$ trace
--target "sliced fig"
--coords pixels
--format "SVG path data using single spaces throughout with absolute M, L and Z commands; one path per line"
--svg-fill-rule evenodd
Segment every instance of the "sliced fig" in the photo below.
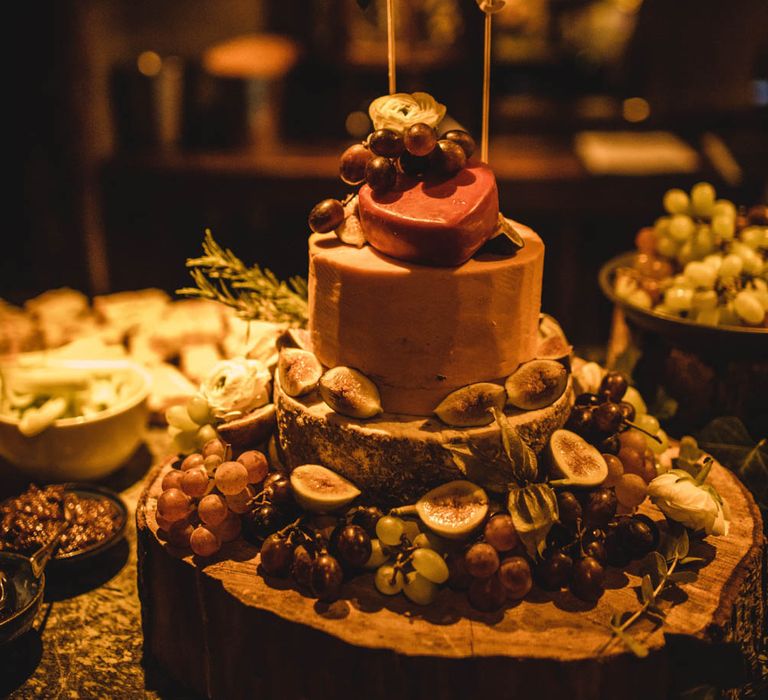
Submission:
M 556 336 L 552 336 L 547 338 L 539 338 L 536 351 L 536 359 L 557 361 L 563 363 L 568 361 L 573 350 L 572 346 L 563 338 Z
M 474 483 L 464 480 L 456 480 L 434 488 L 419 499 L 415 506 L 416 512 L 423 523 L 436 534 L 448 539 L 465 539 L 483 523 L 488 512 L 488 496 L 484 489 Z
M 545 452 L 550 471 L 550 476 L 558 480 L 562 485 L 585 486 L 595 486 L 601 484 L 608 477 L 608 467 L 606 461 L 597 449 L 585 441 L 582 437 L 575 433 L 564 429 L 559 429 L 553 433 Z
M 567 341 L 565 333 L 557 320 L 552 316 L 543 312 L 539 317 L 538 334 L 539 339 L 545 339 L 553 337 L 559 337 Z
M 292 397 L 297 397 L 307 394 L 315 388 L 323 373 L 323 368 L 316 356 L 309 351 L 295 348 L 285 348 L 280 352 L 278 367 L 280 383 L 285 392 Z
M 358 370 L 349 367 L 340 366 L 327 371 L 319 380 L 319 391 L 325 403 L 338 413 L 349 417 L 367 419 L 383 413 L 378 389 L 374 383 Z
M 221 439 L 238 449 L 244 449 L 261 442 L 267 439 L 276 427 L 276 410 L 273 402 L 258 408 L 239 418 L 219 424 L 216 429 Z
M 289 328 L 282 333 L 277 339 L 276 344 L 278 349 L 289 348 L 298 348 L 304 350 L 311 351 L 311 336 L 308 330 L 301 328 Z
M 450 393 L 437 407 L 434 412 L 443 423 L 453 427 L 467 427 L 489 425 L 494 419 L 492 409 L 502 410 L 507 400 L 506 392 L 503 386 L 487 382 L 483 382 L 465 386 Z
M 533 360 L 523 364 L 511 375 L 507 379 L 505 384 L 507 396 L 507 402 L 514 407 L 525 410 L 532 410 L 539 409 L 552 404 L 560 397 L 566 388 L 567 380 L 567 369 L 561 363 L 553 360 Z
M 327 513 L 345 507 L 361 494 L 360 490 L 351 482 L 344 477 L 323 466 L 315 464 L 307 464 L 295 468 L 290 475 L 290 480 L 295 500 L 303 509 L 316 513 Z

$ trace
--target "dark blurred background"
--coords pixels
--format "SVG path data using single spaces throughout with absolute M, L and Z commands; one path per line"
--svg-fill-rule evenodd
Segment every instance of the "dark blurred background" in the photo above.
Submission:
M 387 91 L 384 1 L 375 0 L 364 13 L 353 0 L 60 0 L 23 4 L 12 31 L 23 44 L 10 67 L 21 87 L 7 103 L 19 121 L 10 145 L 20 150 L 22 197 L 14 197 L 5 230 L 0 297 L 18 303 L 49 288 L 66 285 L 94 294 L 156 285 L 171 291 L 187 282 L 183 259 L 198 254 L 205 227 L 247 261 L 256 261 L 283 276 L 306 273 L 306 215 L 317 200 L 346 192 L 336 173 L 339 153 L 369 130 L 365 111 L 370 100 Z M 576 344 L 602 344 L 608 332 L 609 305 L 599 294 L 595 276 L 602 262 L 631 246 L 636 231 L 661 214 L 664 190 L 708 179 L 721 195 L 745 205 L 765 200 L 768 171 L 768 1 L 752 0 L 509 0 L 494 22 L 490 161 L 497 173 L 503 212 L 538 229 L 547 244 L 544 309 L 558 316 Z M 449 108 L 449 115 L 479 136 L 483 17 L 474 0 L 399 0 L 398 91 L 428 90 Z M 647 162 L 640 144 L 599 164 L 584 132 L 598 132 L 598 142 L 611 144 L 611 133 L 671 134 L 692 150 Z

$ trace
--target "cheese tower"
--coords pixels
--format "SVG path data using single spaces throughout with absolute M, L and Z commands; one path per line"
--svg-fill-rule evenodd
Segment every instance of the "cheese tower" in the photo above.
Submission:
M 544 245 L 533 230 L 500 215 L 496 181 L 492 170 L 474 157 L 474 142 L 467 132 L 456 130 L 437 135 L 446 109 L 427 94 L 393 94 L 374 101 L 370 110 L 375 129 L 364 143 L 352 146 L 341 156 L 341 180 L 360 188 L 344 202 L 324 200 L 310 213 L 309 266 L 309 342 L 305 348 L 323 375 L 316 389 L 306 390 L 307 383 L 291 381 L 287 360 L 279 363 L 275 390 L 280 443 L 289 468 L 308 462 L 322 463 L 345 475 L 371 495 L 400 496 L 457 476 L 447 444 L 466 441 L 498 443 L 494 409 L 502 411 L 531 445 L 542 446 L 553 430 L 564 424 L 572 396 L 565 358 L 570 350 L 556 323 L 551 318 L 542 331 L 540 316 Z

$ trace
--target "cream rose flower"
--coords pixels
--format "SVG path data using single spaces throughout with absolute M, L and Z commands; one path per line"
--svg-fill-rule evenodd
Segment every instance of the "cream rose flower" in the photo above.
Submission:
M 208 402 L 212 415 L 216 418 L 232 419 L 243 415 L 254 409 L 267 404 L 270 399 L 269 387 L 271 380 L 270 372 L 262 361 L 237 358 L 220 362 L 215 365 L 207 379 L 202 383 L 200 391 Z
M 429 93 L 417 92 L 412 94 L 400 93 L 379 97 L 372 102 L 369 108 L 369 114 L 375 129 L 391 129 L 398 132 L 402 132 L 411 125 L 418 123 L 424 123 L 434 128 L 443 120 L 447 107 L 437 102 Z
M 727 503 L 718 499 L 709 487 L 698 484 L 688 475 L 676 469 L 657 477 L 650 482 L 648 492 L 650 499 L 667 517 L 694 530 L 703 530 L 709 535 L 727 535 L 729 530 L 729 511 Z

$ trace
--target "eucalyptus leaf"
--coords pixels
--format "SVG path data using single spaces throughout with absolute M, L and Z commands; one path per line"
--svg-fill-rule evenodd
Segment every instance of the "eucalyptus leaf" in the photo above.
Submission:
M 690 544 L 688 534 L 686 529 L 683 529 L 676 541 L 676 555 L 680 560 L 688 555 L 689 549 Z
M 697 580 L 698 577 L 696 573 L 692 571 L 675 571 L 668 575 L 667 580 L 676 583 L 691 583 Z
M 509 220 L 499 213 L 498 220 L 497 235 L 504 235 L 516 248 L 521 249 L 525 246 L 525 242 L 522 236 L 514 227 Z
M 653 602 L 655 598 L 654 593 L 654 587 L 652 583 L 650 575 L 646 574 L 642 578 L 640 590 L 641 590 L 641 600 L 644 604 Z

